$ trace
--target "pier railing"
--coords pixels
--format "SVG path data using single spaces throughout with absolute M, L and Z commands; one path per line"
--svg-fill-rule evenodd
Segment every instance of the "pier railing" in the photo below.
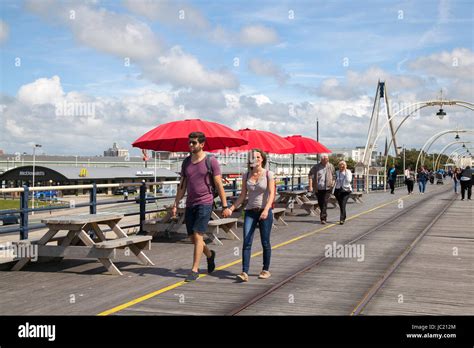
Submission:
M 30 187 L 26 185 L 21 187 L 0 189 L 0 200 L 10 194 L 20 194 L 19 209 L 0 210 L 0 220 L 8 217 L 13 220 L 18 219 L 18 223 L 12 222 L 13 227 L 1 226 L 0 234 L 13 233 L 19 232 L 21 240 L 27 239 L 30 231 L 46 228 L 43 223 L 29 223 L 29 215 L 39 212 L 75 209 L 89 207 L 89 214 L 96 214 L 98 206 L 117 205 L 135 203 L 140 204 L 137 212 L 125 212 L 123 216 L 139 216 L 138 223 L 120 227 L 125 228 L 138 228 L 138 233 L 143 233 L 143 226 L 147 214 L 157 213 L 166 211 L 165 207 L 158 207 L 158 202 L 175 199 L 173 195 L 150 196 L 146 193 L 153 191 L 152 187 L 167 184 L 173 184 L 178 182 L 145 182 L 140 183 L 93 184 L 81 185 L 45 186 Z M 85 202 L 76 204 L 74 199 L 62 201 L 66 204 L 39 207 L 29 207 L 28 203 L 35 192 L 59 191 L 88 190 L 89 200 Z M 138 187 L 138 196 L 131 199 L 112 199 L 98 200 L 98 189 L 111 188 L 122 188 Z M 295 177 L 295 185 L 291 187 L 291 176 L 276 176 L 277 191 L 307 188 L 307 176 L 301 176 Z M 227 179 L 227 180 L 225 191 L 236 197 L 240 192 L 241 178 Z M 384 190 L 383 176 L 369 175 L 369 191 Z M 354 175 L 352 185 L 355 192 L 365 191 L 365 176 Z M 404 177 L 402 175 L 397 177 L 396 187 L 404 186 Z M 147 203 L 157 202 L 156 208 L 147 210 Z

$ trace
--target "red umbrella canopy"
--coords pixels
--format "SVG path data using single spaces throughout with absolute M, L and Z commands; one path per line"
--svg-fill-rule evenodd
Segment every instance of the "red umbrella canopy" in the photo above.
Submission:
M 238 147 L 233 147 L 228 149 L 229 152 L 235 151 L 236 152 L 245 152 L 257 148 L 265 152 L 272 153 L 277 153 L 278 151 L 289 150 L 295 147 L 292 143 L 280 136 L 271 132 L 253 129 L 245 128 L 247 129 L 241 129 L 236 132 L 249 142 L 248 144 Z
M 289 136 L 284 138 L 294 145 L 294 148 L 277 153 L 284 154 L 312 154 L 327 153 L 331 153 L 331 151 L 323 145 L 315 140 L 310 138 L 298 135 Z
M 188 135 L 192 132 L 203 132 L 206 137 L 206 141 L 204 150 L 209 151 L 209 150 L 222 149 L 228 147 L 234 147 L 247 144 L 247 140 L 229 127 L 213 122 L 206 121 L 198 119 L 189 119 L 178 121 L 162 124 L 146 133 L 132 143 L 133 147 L 158 151 L 185 152 L 189 152 Z

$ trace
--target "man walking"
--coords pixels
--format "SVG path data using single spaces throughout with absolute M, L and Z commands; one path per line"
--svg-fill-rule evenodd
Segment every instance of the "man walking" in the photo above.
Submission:
M 185 281 L 188 282 L 198 279 L 199 275 L 199 266 L 202 254 L 206 255 L 207 259 L 208 273 L 211 273 L 215 268 L 215 258 L 216 254 L 214 250 L 211 250 L 204 244 L 203 233 L 207 231 L 208 223 L 210 219 L 214 202 L 214 194 L 217 192 L 221 200 L 224 212 L 229 215 L 232 213 L 228 210 L 226 198 L 222 182 L 220 167 L 216 158 L 206 154 L 203 150 L 206 140 L 205 135 L 201 132 L 193 132 L 189 134 L 189 146 L 191 155 L 186 158 L 183 162 L 181 173 L 181 180 L 172 210 L 172 215 L 176 217 L 177 206 L 187 191 L 187 196 L 185 214 L 185 220 L 187 232 L 191 239 L 194 245 L 194 252 L 192 269 Z
M 394 164 L 393 164 L 389 172 L 388 178 L 388 182 L 391 190 L 390 194 L 394 194 L 395 185 L 396 181 L 397 175 L 396 169 Z
M 335 169 L 333 165 L 329 163 L 329 159 L 327 154 L 322 154 L 320 162 L 312 167 L 309 173 L 309 192 L 313 192 L 316 194 L 320 211 L 320 216 L 321 224 L 326 224 L 327 220 L 327 207 L 328 201 L 335 183 Z

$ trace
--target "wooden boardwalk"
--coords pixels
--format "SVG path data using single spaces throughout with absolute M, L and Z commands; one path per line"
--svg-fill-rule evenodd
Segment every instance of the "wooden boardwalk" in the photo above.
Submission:
M 372 315 L 474 315 L 474 204 L 470 201 L 461 201 L 457 200 L 447 211 L 444 217 L 438 221 L 389 280 L 374 299 L 368 305 L 363 314 Z
M 296 271 L 319 255 L 324 254 L 324 246 L 333 242 L 344 243 L 391 216 L 399 210 L 399 203 L 403 202 L 405 210 L 415 206 L 423 197 L 432 196 L 434 201 L 421 208 L 420 216 L 429 217 L 432 204 L 450 195 L 444 192 L 447 187 L 428 186 L 428 193 L 423 196 L 419 195 L 405 196 L 405 190 L 397 190 L 395 195 L 376 193 L 365 196 L 363 204 L 348 203 L 348 213 L 350 218 L 344 226 L 332 224 L 338 220 L 338 209 L 328 209 L 330 225 L 320 226 L 317 218 L 305 216 L 289 216 L 285 219 L 290 226 L 280 226 L 272 231 L 272 278 L 258 281 L 257 276 L 261 268 L 261 250 L 260 241 L 257 232 L 253 246 L 254 256 L 251 261 L 250 282 L 238 284 L 234 280 L 241 267 L 240 258 L 241 241 L 223 239 L 224 246 L 212 246 L 217 252 L 217 269 L 213 274 L 203 276 L 195 283 L 183 284 L 184 278 L 189 271 L 192 255 L 192 246 L 189 242 L 176 238 L 170 241 L 158 240 L 152 243 L 152 250 L 146 252 L 156 266 L 151 267 L 136 265 L 134 258 L 117 253 L 116 263 L 125 275 L 121 277 L 106 274 L 100 262 L 66 259 L 59 263 L 32 263 L 21 272 L 0 271 L 0 306 L 2 314 L 35 315 L 93 315 L 97 314 L 136 315 L 222 315 Z M 313 283 L 306 277 L 302 279 L 301 290 L 320 297 L 319 301 L 302 303 L 303 297 L 296 287 L 286 289 L 273 305 L 258 309 L 267 299 L 248 309 L 245 314 L 348 314 L 347 310 L 354 299 L 337 293 L 360 291 L 367 280 L 373 280 L 373 270 L 379 270 L 366 260 L 380 260 L 380 272 L 388 256 L 395 257 L 398 251 L 389 247 L 383 250 L 371 247 L 384 244 L 384 236 L 367 242 L 364 262 L 349 260 L 352 267 L 358 267 L 362 273 L 345 278 L 337 276 L 338 272 L 348 275 L 347 260 L 337 259 L 330 260 L 338 281 L 324 290 L 322 283 Z M 391 245 L 400 247 L 412 237 L 415 221 L 408 220 L 402 232 L 399 226 L 388 226 L 385 236 L 390 236 Z M 467 231 L 472 228 L 472 214 L 469 220 L 457 219 Z M 460 306 L 459 314 L 473 313 L 464 311 Z M 363 314 L 371 314 L 372 306 Z M 201 269 L 205 271 L 205 259 Z M 239 238 L 243 230 L 239 227 Z M 462 202 L 471 205 L 472 210 L 472 202 Z

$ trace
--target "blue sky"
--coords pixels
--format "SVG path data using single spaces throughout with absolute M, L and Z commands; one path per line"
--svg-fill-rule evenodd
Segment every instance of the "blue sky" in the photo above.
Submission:
M 97 149 L 115 141 L 126 147 L 143 132 L 162 122 L 178 119 L 177 106 L 184 105 L 189 115 L 221 121 L 234 128 L 248 125 L 281 133 L 312 133 L 305 124 L 318 113 L 327 132 L 327 146 L 349 147 L 363 144 L 368 125 L 370 106 L 378 78 L 386 79 L 389 90 L 400 103 L 432 97 L 442 88 L 464 100 L 472 101 L 472 77 L 459 71 L 473 72 L 473 3 L 469 1 L 181 1 L 24 1 L 3 0 L 1 4 L 1 78 L 0 92 L 4 99 L 2 117 L 5 135 L 0 141 L 0 147 L 10 152 L 28 146 L 29 137 L 41 136 L 41 131 L 33 128 L 43 119 L 50 119 L 48 106 L 60 100 L 86 100 L 97 105 L 99 112 L 84 124 L 77 137 L 86 139 L 97 125 L 121 129 L 107 136 L 97 137 L 95 145 L 64 145 L 61 138 L 48 140 L 45 152 L 101 153 Z M 287 109 L 292 104 L 298 116 L 289 124 Z M 452 123 L 458 125 L 466 111 L 454 113 Z M 25 122 L 18 123 L 22 115 L 13 116 L 12 110 L 25 112 Z M 124 58 L 131 56 L 131 66 L 124 66 Z M 184 9 L 185 19 L 177 19 L 180 9 Z M 78 119 L 62 120 L 65 127 Z M 75 10 L 77 18 L 67 18 L 71 10 Z M 16 57 L 21 58 L 21 67 L 14 66 Z M 455 60 L 460 63 L 453 69 L 448 63 Z M 237 107 L 228 101 L 236 98 L 239 102 Z M 115 120 L 110 113 L 121 114 Z M 145 94 L 149 96 L 144 102 L 140 97 Z M 343 126 L 337 126 L 338 120 L 343 120 Z

